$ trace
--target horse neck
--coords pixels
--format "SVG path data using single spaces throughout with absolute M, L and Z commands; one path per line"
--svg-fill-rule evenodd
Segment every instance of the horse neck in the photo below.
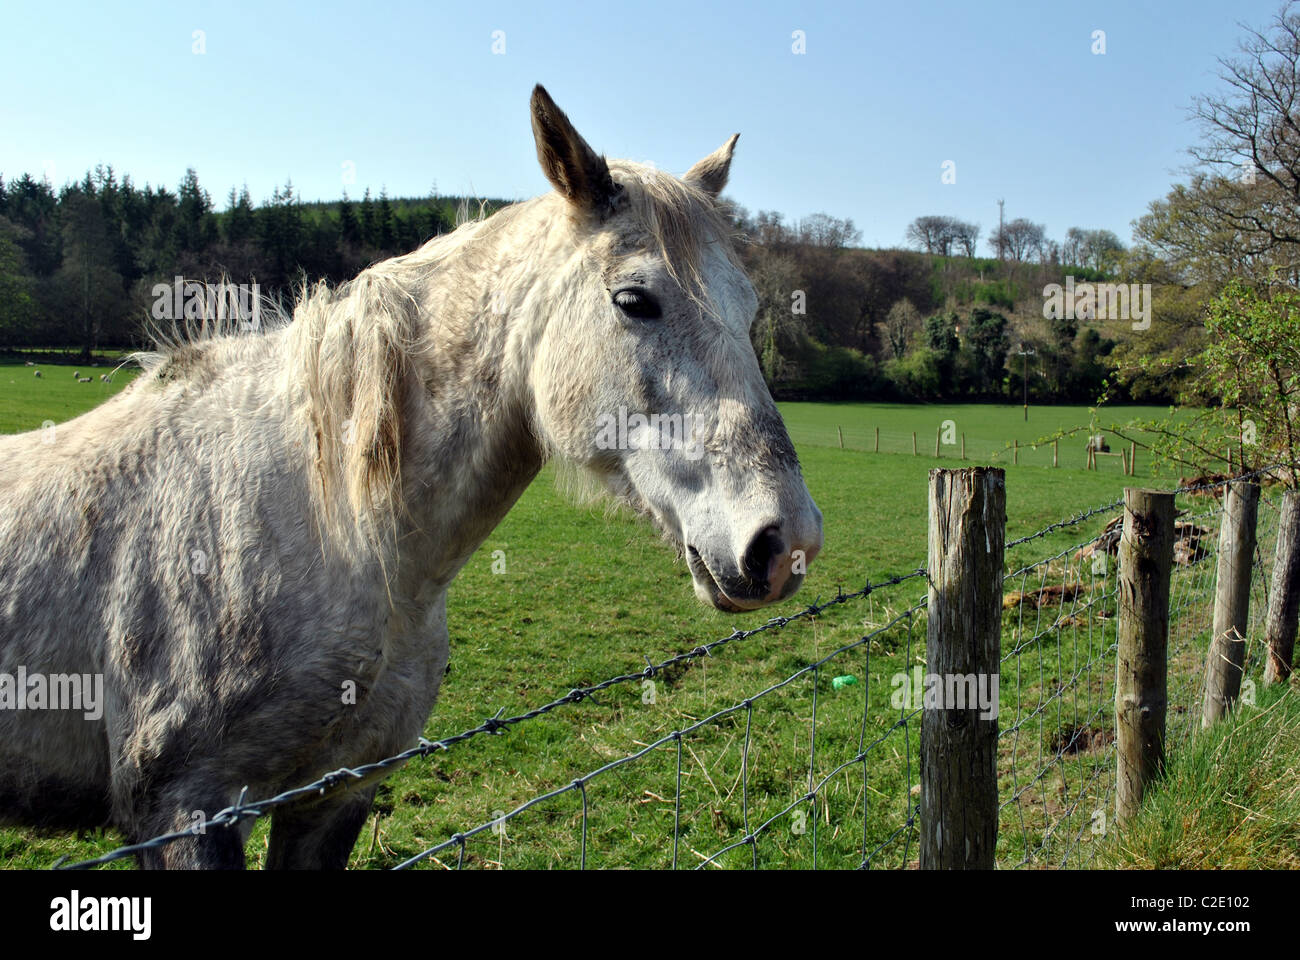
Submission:
M 486 538 L 540 470 L 546 455 L 533 427 L 533 401 L 529 379 L 530 359 L 546 318 L 535 308 L 544 274 L 540 268 L 563 244 L 545 235 L 547 212 L 532 201 L 508 212 L 508 222 L 496 226 L 488 219 L 433 264 L 419 252 L 395 264 L 420 303 L 421 371 L 408 402 L 412 420 L 404 456 L 407 500 L 415 525 L 412 552 L 434 557 L 431 574 L 436 580 L 449 579 Z

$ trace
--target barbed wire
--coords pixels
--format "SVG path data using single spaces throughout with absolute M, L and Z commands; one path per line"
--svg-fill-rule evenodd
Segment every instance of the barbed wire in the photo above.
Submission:
M 757 693 L 656 739 L 634 752 L 609 762 L 563 785 L 535 796 L 498 816 L 465 830 L 398 863 L 393 870 L 407 869 L 446 850 L 459 848 L 458 866 L 464 866 L 466 842 L 477 836 L 496 829 L 535 806 L 572 792 L 581 792 L 583 799 L 581 827 L 582 837 L 580 865 L 584 868 L 589 815 L 585 789 L 596 778 L 640 759 L 669 744 L 676 744 L 676 794 L 672 867 L 677 866 L 681 799 L 681 744 L 686 736 L 743 710 L 747 713 L 746 740 L 742 750 L 747 757 L 752 733 L 752 710 L 755 703 L 811 674 L 813 695 L 812 741 L 810 745 L 810 778 L 808 791 L 753 829 L 748 828 L 748 801 L 745 797 L 745 835 L 704 859 L 696 868 L 707 866 L 729 851 L 747 844 L 752 845 L 778 821 L 803 803 L 812 802 L 831 779 L 851 765 L 865 762 L 872 749 L 884 742 L 893 731 L 904 727 L 920 713 L 919 709 L 905 714 L 873 742 L 864 745 L 860 738 L 858 752 L 819 780 L 815 780 L 812 772 L 816 754 L 817 681 L 822 667 L 837 657 L 868 644 L 873 639 L 905 621 L 910 625 L 913 615 L 926 605 L 924 599 L 899 614 L 885 624 L 836 649 Z M 816 816 L 812 815 L 814 868 L 816 864 Z M 912 821 L 916 813 L 910 810 L 907 820 Z M 870 859 L 864 849 L 863 866 Z
M 1124 505 L 1124 496 L 1106 503 L 1083 511 L 1073 516 L 1055 522 L 1025 536 L 1006 542 L 1005 547 L 1007 549 L 1044 537 L 1058 530 L 1078 525 L 1097 515 L 1112 512 Z M 1179 495 L 1204 491 L 1226 486 L 1231 483 L 1253 480 L 1282 469 L 1282 465 L 1275 464 L 1243 474 L 1219 480 L 1194 485 L 1178 486 L 1173 492 Z
M 802 620 L 814 617 L 831 607 L 869 596 L 875 591 L 927 575 L 922 567 L 909 573 L 892 576 L 848 593 L 840 589 L 836 596 L 823 603 L 819 598 L 804 609 L 788 616 L 776 617 L 753 629 L 741 630 L 656 663 L 648 662 L 645 670 L 617 675 L 592 685 L 573 688 L 566 694 L 538 707 L 514 716 L 502 717 L 501 711 L 474 727 L 452 736 L 436 740 L 421 737 L 417 745 L 392 756 L 352 768 L 342 768 L 325 774 L 313 782 L 255 802 L 245 802 L 246 786 L 236 803 L 219 811 L 201 825 L 202 829 L 232 827 L 247 819 L 257 819 L 276 808 L 344 786 L 356 786 L 359 782 L 403 765 L 411 760 L 441 751 L 480 735 L 501 733 L 513 726 L 548 714 L 562 706 L 592 699 L 594 694 L 621 684 L 649 679 L 669 668 L 707 656 L 720 647 Z M 69 864 L 59 861 L 54 864 L 55 869 L 86 869 L 198 836 L 199 827 L 192 826 L 118 848 L 97 857 Z

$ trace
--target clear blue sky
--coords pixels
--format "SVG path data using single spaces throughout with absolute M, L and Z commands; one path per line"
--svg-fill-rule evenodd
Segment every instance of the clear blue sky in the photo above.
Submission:
M 777 209 L 792 219 L 820 211 L 853 218 L 868 246 L 901 246 L 906 224 L 918 214 L 944 213 L 995 226 L 1001 196 L 1008 216 L 1042 221 L 1058 240 L 1069 226 L 1107 227 L 1129 241 L 1132 221 L 1178 177 L 1196 133 L 1186 114 L 1191 97 L 1217 88 L 1215 57 L 1234 52 L 1243 22 L 1261 27 L 1279 6 L 1278 0 L 1171 0 L 1164 2 L 890 2 L 880 3 L 708 2 L 354 3 L 37 3 L 9 6 L 0 19 L 0 174 L 49 173 L 57 185 L 102 162 L 143 182 L 175 187 L 189 165 L 221 209 L 230 186 L 246 183 L 258 201 L 290 177 L 304 199 L 336 199 L 343 192 L 343 163 L 356 165 L 352 196 L 384 186 L 392 196 L 425 195 L 435 180 L 439 192 L 523 198 L 547 189 L 535 159 L 526 107 L 532 83 L 543 82 L 597 150 L 681 172 L 735 131 L 742 134 L 728 194 L 751 209 Z M 1105 30 L 1106 54 L 1092 54 L 1092 31 Z M 791 53 L 794 30 L 806 32 L 806 54 Z M 956 184 L 940 183 L 945 160 L 956 164 Z M 192 53 L 195 30 L 204 30 L 205 54 Z M 496 30 L 505 31 L 505 54 L 491 51 Z

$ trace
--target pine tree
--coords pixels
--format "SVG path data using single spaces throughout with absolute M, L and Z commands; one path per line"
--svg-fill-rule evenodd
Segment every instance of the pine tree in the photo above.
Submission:
M 396 252 L 393 210 L 385 189 L 381 187 L 381 192 L 375 219 L 376 247 L 385 252 Z
M 363 199 L 360 206 L 360 217 L 361 235 L 364 245 L 374 248 L 378 246 L 375 230 L 375 219 L 374 206 L 371 196 L 369 187 L 367 187 L 363 195 Z
M 342 243 L 359 247 L 362 241 L 361 227 L 358 222 L 354 208 L 345 191 L 339 209 L 339 238 Z
M 228 208 L 224 223 L 225 240 L 228 244 L 235 245 L 241 244 L 252 237 L 256 228 L 256 219 L 247 185 L 246 183 L 238 195 L 232 186 L 228 199 Z

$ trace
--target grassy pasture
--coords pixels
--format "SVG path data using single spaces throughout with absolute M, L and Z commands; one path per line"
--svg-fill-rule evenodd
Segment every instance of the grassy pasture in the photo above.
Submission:
M 588 866 L 668 867 L 676 829 L 678 866 L 692 867 L 766 823 L 756 846 L 744 844 L 717 858 L 719 867 L 809 867 L 858 865 L 864 843 L 879 866 L 909 865 L 916 845 L 905 824 L 916 771 L 919 720 L 891 703 L 894 676 L 924 663 L 924 613 L 882 630 L 924 594 L 924 581 L 912 580 L 803 621 L 740 640 L 656 677 L 653 688 L 629 682 L 495 736 L 482 735 L 401 769 L 384 784 L 351 859 L 355 868 L 385 868 L 733 705 L 743 706 L 585 784 Z M 466 567 L 450 593 L 451 669 L 424 735 L 436 741 L 475 726 L 499 711 L 512 716 L 610 676 L 631 672 L 779 614 L 912 570 L 925 562 L 927 470 L 961 461 L 910 456 L 910 422 L 935 425 L 943 412 L 982 437 L 1011 436 L 1008 409 L 980 406 L 870 409 L 906 425 L 908 454 L 872 453 L 825 444 L 825 428 L 847 420 L 847 408 L 801 404 L 784 408 L 810 487 L 826 518 L 826 545 L 798 598 L 779 610 L 729 616 L 702 608 L 694 599 L 685 565 L 641 522 L 565 501 L 548 467 Z M 1048 824 L 1092 842 L 1086 828 L 1108 764 L 1106 749 L 1074 751 L 1044 772 L 1044 760 L 1071 730 L 1104 728 L 1114 680 L 1104 665 L 1114 636 L 1112 576 L 1066 569 L 1074 547 L 1100 530 L 1106 515 L 1012 549 L 1009 566 L 1059 554 L 1061 558 L 1031 574 L 1050 583 L 1084 579 L 1087 588 L 1070 608 L 1009 611 L 1004 651 L 1019 649 L 1004 668 L 1000 722 L 1018 728 L 1002 745 L 1005 764 L 1002 859 L 1016 863 L 1039 846 Z M 583 842 L 583 795 L 571 789 L 466 842 L 465 866 L 495 868 L 578 866 Z M 1008 539 L 1120 496 L 1125 480 L 1119 468 L 1083 471 L 1081 452 L 1060 469 L 996 460 L 1007 468 Z M 92 405 L 91 385 L 48 379 L 16 389 L 30 368 L 0 370 L 0 426 L 13 430 Z M 59 857 L 89 858 L 123 842 L 113 830 L 72 835 L 0 828 L 0 866 L 46 867 Z M 1087 422 L 1086 408 L 1031 409 L 1031 417 L 1065 426 Z M 866 634 L 870 639 L 770 694 L 759 693 Z M 262 820 L 248 845 L 250 866 L 264 858 L 269 821 Z M 817 803 L 800 802 L 812 777 L 819 786 Z M 1037 639 L 1056 617 L 1068 621 L 1047 640 Z M 455 848 L 424 865 L 455 865 Z M 846 763 L 868 744 L 868 764 Z M 858 682 L 836 686 L 832 679 L 848 674 Z
M 100 358 L 92 361 L 96 366 L 75 366 L 64 363 L 52 364 L 37 362 L 34 368 L 21 363 L 0 363 L 0 433 L 16 433 L 39 429 L 47 419 L 58 423 L 73 418 L 121 391 L 134 379 L 139 371 L 131 366 L 116 370 L 118 362 Z M 73 373 L 92 378 L 90 383 L 78 383 Z M 112 384 L 103 383 L 99 378 L 103 373 L 111 376 Z M 42 375 L 39 379 L 33 373 L 39 369 Z

